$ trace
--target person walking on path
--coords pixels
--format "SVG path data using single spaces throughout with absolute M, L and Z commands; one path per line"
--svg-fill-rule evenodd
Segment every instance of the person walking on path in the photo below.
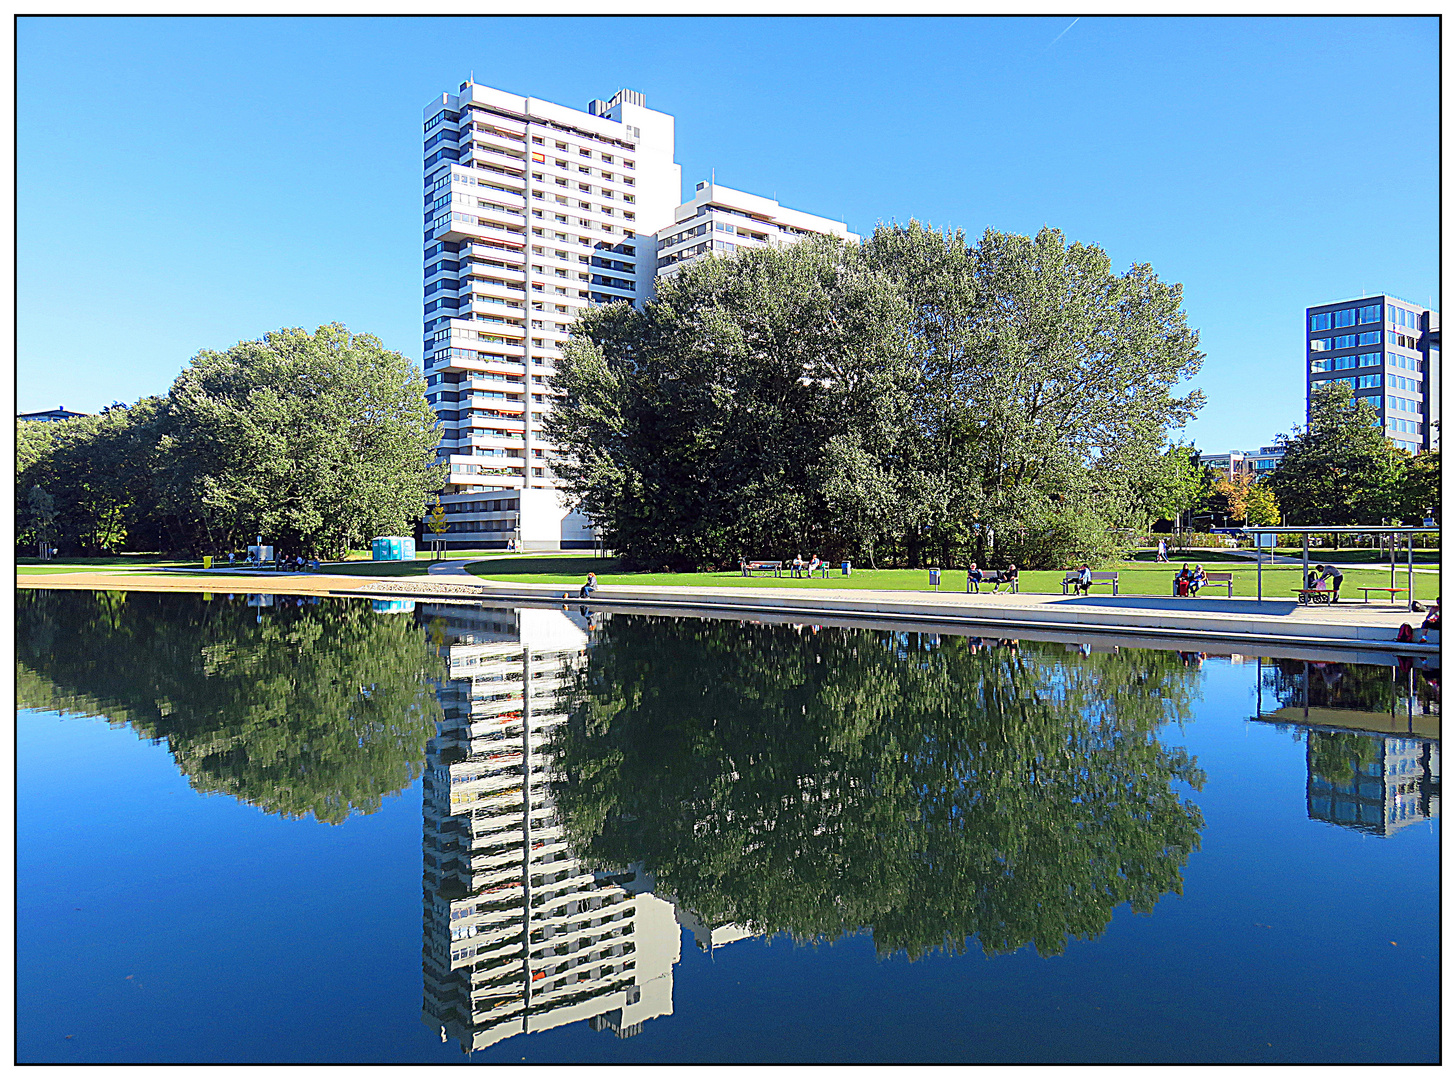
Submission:
M 1166 541 L 1159 539 L 1157 547 L 1157 553 L 1155 561 L 1164 563 L 1168 562 Z

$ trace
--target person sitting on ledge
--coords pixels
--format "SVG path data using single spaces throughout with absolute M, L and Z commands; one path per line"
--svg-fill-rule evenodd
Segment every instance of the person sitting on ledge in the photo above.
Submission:
M 1440 603 L 1439 595 L 1427 613 L 1422 623 L 1419 641 L 1423 643 L 1427 643 L 1427 635 L 1430 630 L 1439 631 L 1440 623 L 1439 607 Z
M 580 598 L 589 598 L 594 591 L 597 585 L 597 578 L 594 572 L 589 572 L 585 582 L 580 591 Z

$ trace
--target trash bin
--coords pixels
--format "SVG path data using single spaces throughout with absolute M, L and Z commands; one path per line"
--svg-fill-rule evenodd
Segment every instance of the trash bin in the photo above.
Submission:
M 940 583 L 941 576 L 941 572 L 940 568 L 929 568 L 929 582 L 938 592 L 938 587 Z
M 841 562 L 841 570 L 842 576 L 851 576 L 851 563 L 848 559 Z
M 203 557 L 203 569 L 211 569 L 213 564 L 213 557 L 209 555 Z

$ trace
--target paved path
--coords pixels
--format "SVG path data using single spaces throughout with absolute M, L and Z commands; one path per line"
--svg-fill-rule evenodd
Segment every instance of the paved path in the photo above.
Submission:
M 1145 635 L 1207 635 L 1229 640 L 1272 641 L 1305 645 L 1391 645 L 1401 623 L 1418 624 L 1421 616 L 1385 602 L 1300 606 L 1291 599 L 1257 601 L 1247 598 L 1181 598 L 1162 596 L 1077 597 L 1036 593 L 978 593 L 876 590 L 605 585 L 598 588 L 590 603 L 619 610 L 711 612 L 742 615 L 763 612 L 813 623 L 817 617 L 921 619 L 987 629 L 1020 627 L 1051 632 L 1135 632 Z M 482 581 L 459 570 L 470 559 L 437 564 L 428 576 L 382 578 L 318 574 L 240 574 L 113 572 L 83 571 L 75 573 L 17 576 L 22 587 L 287 594 L 390 596 L 495 603 L 578 603 L 578 585 L 548 585 Z M 1437 651 L 1433 645 L 1413 652 Z

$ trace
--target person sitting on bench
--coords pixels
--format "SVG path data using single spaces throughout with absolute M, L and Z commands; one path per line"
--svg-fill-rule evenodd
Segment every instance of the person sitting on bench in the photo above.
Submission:
M 1187 564 L 1185 563 L 1174 579 L 1175 596 L 1185 597 L 1190 595 L 1190 583 L 1192 574 Z
M 1193 572 L 1188 581 L 1189 595 L 1196 597 L 1198 590 L 1206 584 L 1206 576 L 1202 566 L 1200 564 L 1195 566 Z
M 971 563 L 967 573 L 967 578 L 966 591 L 979 593 L 979 584 L 984 580 L 984 576 L 975 563 Z
M 1077 579 L 1075 587 L 1081 590 L 1083 595 L 1089 595 L 1092 582 L 1091 572 L 1088 564 L 1084 563 L 1077 572 Z
M 823 565 L 817 554 L 811 554 L 811 559 L 808 565 L 808 577 L 812 578 L 817 570 Z

